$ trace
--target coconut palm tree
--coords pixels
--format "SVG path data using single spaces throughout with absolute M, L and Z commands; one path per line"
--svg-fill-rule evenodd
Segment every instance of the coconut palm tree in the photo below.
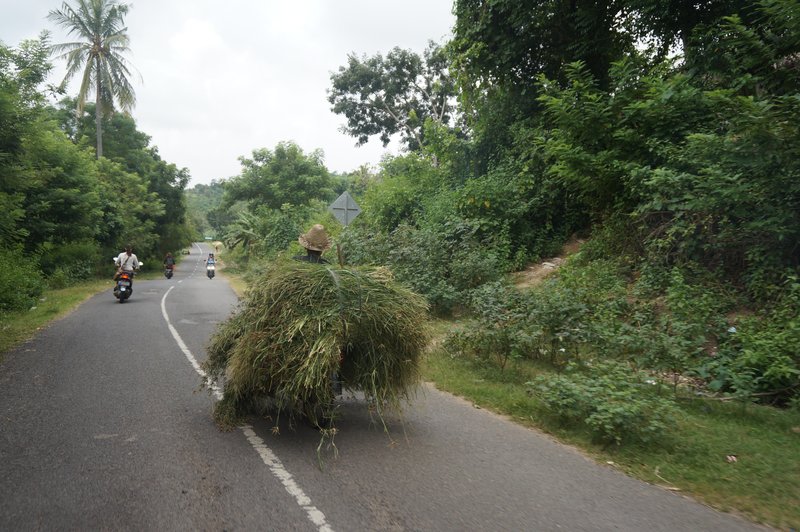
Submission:
M 74 35 L 80 40 L 53 45 L 51 51 L 67 61 L 67 70 L 62 86 L 80 71 L 81 83 L 77 100 L 77 112 L 79 117 L 82 113 L 88 96 L 93 91 L 96 99 L 95 115 L 97 139 L 97 158 L 102 157 L 102 118 L 112 113 L 116 101 L 123 112 L 130 112 L 135 104 L 135 95 L 130 81 L 131 67 L 123 54 L 129 51 L 129 39 L 123 22 L 130 6 L 115 0 L 76 0 L 76 6 L 63 2 L 61 9 L 50 11 L 48 18 L 67 30 L 68 35 Z

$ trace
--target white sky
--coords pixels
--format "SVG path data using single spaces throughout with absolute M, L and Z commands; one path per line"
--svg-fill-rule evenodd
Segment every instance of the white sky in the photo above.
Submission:
M 192 179 L 190 186 L 236 175 L 240 172 L 239 156 L 250 156 L 254 148 L 273 148 L 280 141 L 293 140 L 307 152 L 320 148 L 324 151 L 326 165 L 330 171 L 347 172 L 365 164 L 376 164 L 385 152 L 397 153 L 400 144 L 394 142 L 384 150 L 377 136 L 358 149 L 354 139 L 338 131 L 345 118 L 331 113 L 326 91 L 330 84 L 330 74 L 346 63 L 348 53 L 385 55 L 394 45 L 421 53 L 429 40 L 442 41 L 448 39 L 453 25 L 452 0 L 128 0 L 131 7 L 126 20 L 131 41 L 129 59 L 143 77 L 133 81 L 138 101 L 133 113 L 138 129 L 151 136 L 164 160 L 189 169 Z M 43 29 L 51 30 L 53 43 L 68 40 L 64 33 L 46 18 L 49 11 L 62 5 L 60 0 L 0 0 L 0 42 L 16 47 L 22 39 L 35 38 Z M 64 72 L 56 60 L 50 82 L 59 83 Z M 77 81 L 70 92 L 77 92 Z

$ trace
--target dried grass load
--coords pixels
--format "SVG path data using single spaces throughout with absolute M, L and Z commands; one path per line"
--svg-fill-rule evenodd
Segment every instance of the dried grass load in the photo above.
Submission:
M 419 359 L 427 341 L 426 329 L 427 305 L 423 298 L 395 283 L 386 269 L 356 270 L 293 262 L 275 262 L 251 286 L 238 310 L 220 326 L 210 342 L 209 357 L 204 366 L 211 382 L 224 381 L 224 396 L 215 409 L 215 418 L 223 425 L 235 424 L 268 397 L 278 410 L 309 415 L 315 409 L 326 420 L 333 419 L 335 375 L 346 389 L 363 392 L 370 403 L 380 409 L 384 406 L 399 407 L 419 380 Z

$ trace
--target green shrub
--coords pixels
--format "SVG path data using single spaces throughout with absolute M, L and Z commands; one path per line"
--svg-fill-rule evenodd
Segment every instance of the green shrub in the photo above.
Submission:
M 388 261 L 389 250 L 391 245 L 387 234 L 369 227 L 356 221 L 341 232 L 337 240 L 341 247 L 346 264 L 357 265 L 385 265 Z
M 8 312 L 28 309 L 35 304 L 45 287 L 41 274 L 38 269 L 36 261 L 23 255 L 21 249 L 12 249 L 0 248 L 0 299 L 0 314 Z
M 788 404 L 800 396 L 800 282 L 797 277 L 792 277 L 785 283 L 783 295 L 775 302 L 773 307 L 756 315 L 744 317 L 731 327 L 720 343 L 718 352 L 697 369 L 698 374 L 709 381 L 709 386 L 713 391 L 730 392 L 744 400 L 756 399 L 781 405 Z
M 469 220 L 479 231 L 481 238 L 502 236 L 508 245 L 505 259 L 513 262 L 517 270 L 525 266 L 525 261 L 554 256 L 572 233 L 586 227 L 579 206 L 571 213 L 566 212 L 569 201 L 561 188 L 533 169 L 526 163 L 515 162 L 510 164 L 499 165 L 484 175 L 467 180 L 462 188 L 458 189 L 451 200 L 456 209 L 456 216 Z
M 502 282 L 491 282 L 478 287 L 470 293 L 470 306 L 477 315 L 477 325 L 451 334 L 445 339 L 444 347 L 450 353 L 456 355 L 464 355 L 484 361 L 491 361 L 503 369 L 509 361 L 529 357 L 534 350 L 539 338 L 539 333 L 530 330 L 525 326 L 528 315 L 525 296 L 513 287 Z
M 229 259 L 236 258 L 237 262 L 245 265 L 255 258 L 273 258 L 288 248 L 292 243 L 297 241 L 297 237 L 305 231 L 315 205 L 319 211 L 323 210 L 318 203 L 312 201 L 312 207 L 283 204 L 280 208 L 274 209 L 263 205 L 250 211 L 243 211 L 238 213 L 236 218 L 227 228 L 222 238 L 231 253 Z
M 508 266 L 491 242 L 479 240 L 475 234 L 476 228 L 465 221 L 450 221 L 437 228 L 416 228 L 403 224 L 390 235 L 387 261 L 399 280 L 409 286 L 416 292 L 426 297 L 436 313 L 449 313 L 454 307 L 467 304 L 469 291 L 483 284 L 500 279 L 508 270 Z
M 417 219 L 422 216 L 427 202 L 436 195 L 442 187 L 444 177 L 441 170 L 432 166 L 430 161 L 417 153 L 410 153 L 402 156 L 385 158 L 381 164 L 381 171 L 377 179 L 365 192 L 362 203 L 363 216 L 368 218 L 368 224 L 383 232 L 390 233 L 403 224 L 416 225 Z
M 88 279 L 94 275 L 96 266 L 101 262 L 100 251 L 96 243 L 90 240 L 70 242 L 60 244 L 46 243 L 40 247 L 40 267 L 48 279 L 48 285 L 54 288 L 63 288 L 79 281 Z
M 629 441 L 652 443 L 662 440 L 677 420 L 678 410 L 673 402 L 656 394 L 652 382 L 644 373 L 633 371 L 624 365 L 606 362 L 581 368 L 571 364 L 563 375 L 540 376 L 528 384 L 549 410 L 565 422 L 584 424 L 598 440 L 619 445 Z
M 544 361 L 559 367 L 576 358 L 584 347 L 601 345 L 605 337 L 613 337 L 619 327 L 619 318 L 627 309 L 625 280 L 619 270 L 619 264 L 614 261 L 595 261 L 579 267 L 566 266 L 561 269 L 559 276 L 548 279 L 541 285 L 529 291 L 521 291 L 510 285 L 501 283 L 488 283 L 470 292 L 469 305 L 477 317 L 477 325 L 469 330 L 452 336 L 449 340 L 450 350 L 478 358 L 496 360 L 502 367 L 510 359 L 524 359 Z
M 587 342 L 590 337 L 590 308 L 586 303 L 579 292 L 562 284 L 556 278 L 545 282 L 532 295 L 531 310 L 528 321 L 529 326 L 534 325 L 541 330 L 539 346 L 539 356 L 546 356 L 552 363 L 557 364 L 563 363 L 567 358 L 578 354 L 579 344 Z

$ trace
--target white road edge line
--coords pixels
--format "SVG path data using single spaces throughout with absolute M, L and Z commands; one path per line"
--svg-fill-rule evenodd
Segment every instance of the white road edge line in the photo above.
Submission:
M 309 520 L 318 528 L 319 532 L 333 532 L 332 528 L 327 524 L 325 514 L 311 504 L 311 500 L 298 485 L 289 471 L 285 468 L 280 460 L 259 436 L 255 432 L 250 425 L 243 425 L 239 427 L 250 444 L 273 474 L 282 484 L 288 493 L 295 499 L 297 503 L 305 512 Z M 176 286 L 171 286 L 161 299 L 161 311 L 169 330 L 179 347 L 195 370 L 201 377 L 206 378 L 205 373 L 172 324 L 167 313 L 165 303 L 167 296 Z M 218 386 L 212 385 L 212 393 L 217 400 L 222 399 L 222 391 Z

